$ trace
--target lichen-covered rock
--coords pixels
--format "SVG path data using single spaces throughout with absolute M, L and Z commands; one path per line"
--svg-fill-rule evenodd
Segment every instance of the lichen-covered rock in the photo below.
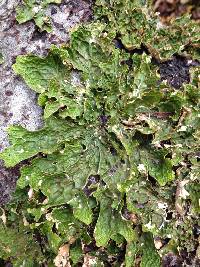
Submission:
M 9 125 L 20 125 L 32 131 L 42 127 L 43 123 L 42 115 L 43 113 L 42 109 L 37 103 L 37 94 L 31 90 L 20 77 L 15 74 L 12 69 L 12 65 L 15 61 L 17 56 L 29 53 L 42 56 L 47 54 L 51 44 L 60 44 L 69 40 L 69 30 L 75 25 L 80 22 L 89 20 L 91 16 L 91 11 L 90 4 L 83 1 L 64 1 L 59 5 L 52 4 L 46 6 L 44 12 L 51 18 L 52 26 L 51 32 L 41 32 L 35 24 L 31 21 L 21 24 L 16 21 L 16 14 L 15 10 L 22 6 L 22 1 L 5 0 L 0 3 L 0 53 L 1 57 L 0 64 L 0 86 L 1 90 L 0 95 L 0 151 L 2 151 L 9 145 L 6 130 Z M 1 184 L 2 203 L 6 202 L 9 198 L 8 195 L 15 189 L 14 185 L 17 178 L 13 175 L 13 182 L 9 181 L 6 179 Z M 0 169 L 4 173 L 4 168 L 1 164 Z M 3 201 L 3 198 L 6 194 L 5 201 Z
M 181 65 L 180 72 L 184 73 L 175 84 L 174 80 L 179 70 L 172 71 L 171 64 L 175 66 L 180 56 L 173 56 L 174 53 L 185 53 L 199 40 L 196 25 L 186 17 L 180 18 L 163 30 L 158 27 L 158 17 L 153 14 L 149 8 L 150 1 L 96 1 L 95 21 L 75 28 L 70 32 L 70 42 L 61 46 L 57 44 L 52 46 L 47 56 L 23 55 L 18 56 L 12 68 L 39 96 L 38 100 L 44 111 L 44 126 L 34 132 L 19 126 L 11 126 L 8 130 L 10 145 L 0 155 L 7 167 L 12 167 L 28 159 L 27 165 L 21 168 L 14 199 L 5 208 L 8 224 L 8 231 L 21 227 L 21 221 L 29 234 L 40 243 L 45 262 L 50 267 L 62 247 L 66 247 L 65 260 L 71 265 L 85 264 L 91 253 L 85 248 L 92 247 L 92 262 L 99 266 L 120 266 L 124 264 L 124 255 L 127 266 L 160 267 L 162 255 L 186 254 L 192 257 L 191 263 L 196 261 L 194 253 L 199 245 L 197 231 L 199 207 L 199 128 L 200 124 L 199 109 L 199 67 L 194 64 L 190 66 L 188 60 Z M 185 32 L 181 35 L 185 21 L 188 22 Z M 165 59 L 160 68 L 156 64 Z M 158 37 L 168 46 L 163 47 Z M 37 260 L 36 256 L 32 255 L 33 262 Z M 169 72 L 163 72 L 167 65 Z M 163 241 L 156 245 L 158 239 Z M 13 262 L 18 262 L 14 257 Z

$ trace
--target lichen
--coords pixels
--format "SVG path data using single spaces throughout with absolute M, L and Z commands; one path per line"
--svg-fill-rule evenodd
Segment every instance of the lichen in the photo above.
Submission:
M 132 266 L 140 260 L 140 266 L 161 266 L 161 256 L 167 253 L 180 253 L 183 248 L 189 253 L 197 249 L 198 241 L 193 232 L 194 225 L 198 225 L 199 199 L 198 183 L 199 159 L 199 128 L 200 124 L 199 107 L 199 67 L 190 67 L 191 76 L 190 83 L 183 83 L 178 88 L 174 88 L 160 77 L 159 68 L 155 61 L 170 59 L 176 53 L 189 53 L 188 46 L 194 47 L 198 40 L 198 26 L 186 16 L 177 19 L 165 28 L 157 26 L 158 18 L 144 1 L 96 1 L 94 22 L 76 27 L 71 33 L 70 42 L 60 47 L 52 46 L 47 58 L 28 55 L 19 56 L 13 66 L 14 71 L 23 78 L 28 85 L 39 94 L 39 103 L 44 109 L 44 127 L 36 131 L 28 131 L 19 126 L 13 126 L 8 129 L 11 146 L 5 149 L 0 156 L 8 167 L 14 166 L 20 162 L 29 160 L 22 168 L 16 192 L 11 203 L 6 207 L 7 221 L 4 231 L 14 231 L 22 227 L 22 233 L 27 232 L 27 238 L 20 238 L 29 253 L 29 242 L 39 241 L 42 249 L 40 259 L 31 251 L 32 262 L 36 261 L 39 267 L 42 261 L 50 265 L 60 254 L 61 248 L 68 248 L 64 260 L 75 266 L 79 262 L 83 264 L 91 258 L 99 267 L 108 262 L 112 264 L 122 263 L 125 255 L 125 266 Z M 13 262 L 17 267 L 24 256 L 16 246 L 8 251 L 14 251 Z M 154 242 L 157 237 L 163 241 L 163 246 L 156 247 Z M 76 71 L 79 80 L 75 85 L 72 81 Z M 6 260 L 10 255 L 6 250 L 1 256 Z M 88 252 L 84 251 L 90 244 L 94 248 Z M 4 236 L 0 237 L 0 242 L 4 242 Z M 123 252 L 121 259 L 116 256 Z M 22 216 L 26 223 L 22 225 Z

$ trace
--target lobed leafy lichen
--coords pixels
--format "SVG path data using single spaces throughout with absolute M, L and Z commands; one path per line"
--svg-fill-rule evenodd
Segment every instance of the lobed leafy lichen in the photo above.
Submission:
M 33 19 L 38 28 L 40 28 L 40 30 L 44 30 L 48 32 L 52 31 L 51 30 L 51 18 L 45 14 L 45 10 L 49 4 L 54 3 L 58 4 L 61 3 L 61 0 L 44 0 L 40 1 L 36 0 L 23 0 L 21 5 L 16 8 L 16 19 L 20 24 L 23 23 L 24 23 Z
M 97 0 L 95 7 L 95 18 L 93 22 L 76 27 L 71 33 L 70 43 L 60 47 L 52 46 L 48 56 L 44 58 L 31 55 L 18 56 L 13 68 L 16 73 L 22 76 L 26 83 L 39 94 L 38 102 L 44 109 L 44 127 L 38 131 L 30 132 L 19 126 L 13 126 L 8 129 L 11 145 L 0 156 L 8 168 L 25 161 L 12 202 L 5 207 L 0 238 L 1 258 L 10 259 L 15 266 L 41 266 L 43 262 L 50 266 L 57 266 L 61 252 L 67 266 L 77 266 L 90 260 L 90 266 L 119 266 L 123 264 L 128 267 L 135 266 L 140 262 L 140 267 L 161 266 L 161 257 L 169 252 L 179 254 L 185 248 L 189 254 L 197 249 L 198 241 L 194 233 L 194 227 L 198 226 L 199 206 L 199 128 L 200 124 L 199 107 L 199 67 L 191 67 L 190 72 L 191 76 L 189 84 L 184 83 L 180 89 L 174 88 L 160 79 L 159 68 L 153 61 L 170 59 L 174 54 L 193 56 L 190 52 L 199 44 L 199 26 L 186 16 L 177 19 L 167 26 L 159 24 L 159 18 L 151 11 L 150 4 L 145 1 L 105 1 Z M 159 248 L 156 241 L 159 236 L 162 244 Z M 21 252 L 21 242 L 26 250 Z M 5 235 L 10 237 L 5 242 Z M 92 250 L 86 250 L 92 245 Z

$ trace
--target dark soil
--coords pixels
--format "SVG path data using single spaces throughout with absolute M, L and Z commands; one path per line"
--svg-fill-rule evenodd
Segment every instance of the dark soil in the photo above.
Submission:
M 177 89 L 179 89 L 182 85 L 184 83 L 189 83 L 190 81 L 189 67 L 188 60 L 185 58 L 177 56 L 174 56 L 172 60 L 167 61 L 160 63 L 159 68 L 160 66 L 160 70 L 161 80 L 167 80 L 168 84 L 173 87 Z
M 179 56 L 177 56 L 179 55 L 175 56 L 170 60 L 164 62 L 158 63 L 157 63 L 159 66 L 159 70 L 161 77 L 161 81 L 166 80 L 170 86 L 174 87 L 175 89 L 179 89 L 183 84 L 184 83 L 189 83 L 190 81 L 190 75 L 189 71 L 190 67 L 200 66 L 200 62 L 186 59 L 185 57 Z
M 7 203 L 11 199 L 11 195 L 14 190 L 15 190 L 16 184 L 17 178 L 18 180 L 20 166 L 17 166 L 13 168 L 6 168 L 2 165 L 0 165 L 0 206 L 2 206 Z
M 186 266 L 191 267 L 200 267 L 200 261 L 197 259 L 195 259 L 195 255 L 188 255 L 187 252 L 183 253 L 182 251 L 180 254 L 181 255 L 176 255 L 171 252 L 163 256 L 162 261 L 162 267 L 182 267 Z
M 176 255 L 172 253 L 169 253 L 165 255 L 164 256 L 162 260 L 162 267 L 181 267 L 182 265 L 182 260 Z
M 1 259 L 0 260 L 0 267 L 13 267 L 13 266 L 9 261 L 5 261 Z
M 159 72 L 161 76 L 161 81 L 162 81 L 166 80 L 168 84 L 176 89 L 179 89 L 183 84 L 184 83 L 189 83 L 190 81 L 190 75 L 189 71 L 190 67 L 198 66 L 200 63 L 196 61 L 190 60 L 182 56 L 177 55 L 173 55 L 175 56 L 170 60 L 165 61 L 160 63 L 157 59 L 153 58 L 152 59 L 152 63 L 157 65 L 159 68 Z M 125 51 L 131 55 L 135 54 L 141 54 L 143 53 L 150 54 L 150 53 L 147 48 L 143 45 L 138 49 L 129 50 L 125 48 L 120 39 L 118 38 L 114 40 L 114 44 L 117 49 L 120 49 Z M 122 64 L 126 64 L 130 67 L 134 66 L 134 62 L 130 59 L 125 62 L 121 62 Z
M 188 0 L 183 1 L 179 0 L 154 0 L 154 5 L 155 11 L 160 13 L 160 15 L 164 20 L 168 20 L 173 17 L 177 17 L 182 15 L 186 13 L 189 13 L 194 20 L 199 20 L 200 18 L 200 1 L 198 0 Z

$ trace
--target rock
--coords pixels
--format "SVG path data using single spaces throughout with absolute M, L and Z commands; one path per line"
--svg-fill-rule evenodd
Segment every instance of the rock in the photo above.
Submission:
M 52 43 L 58 45 L 67 42 L 69 39 L 69 30 L 78 23 L 89 20 L 92 14 L 90 3 L 80 0 L 65 0 L 59 5 L 50 4 L 45 11 L 46 15 L 51 17 L 52 25 L 52 33 L 40 32 L 33 22 L 31 21 L 19 25 L 15 18 L 15 8 L 22 2 L 19 0 L 3 0 L 0 4 L 0 89 L 0 151 L 6 148 L 9 144 L 6 130 L 9 125 L 18 124 L 32 131 L 39 129 L 43 124 L 42 116 L 43 112 L 41 108 L 37 104 L 37 95 L 26 85 L 22 79 L 13 72 L 12 65 L 15 61 L 17 56 L 30 53 L 40 56 L 44 56 L 48 54 L 48 51 Z M 14 190 L 17 177 L 12 175 L 12 170 L 4 168 L 2 163 L 0 163 L 0 193 L 1 197 L 0 201 L 0 205 L 7 202 L 10 199 L 9 194 Z

